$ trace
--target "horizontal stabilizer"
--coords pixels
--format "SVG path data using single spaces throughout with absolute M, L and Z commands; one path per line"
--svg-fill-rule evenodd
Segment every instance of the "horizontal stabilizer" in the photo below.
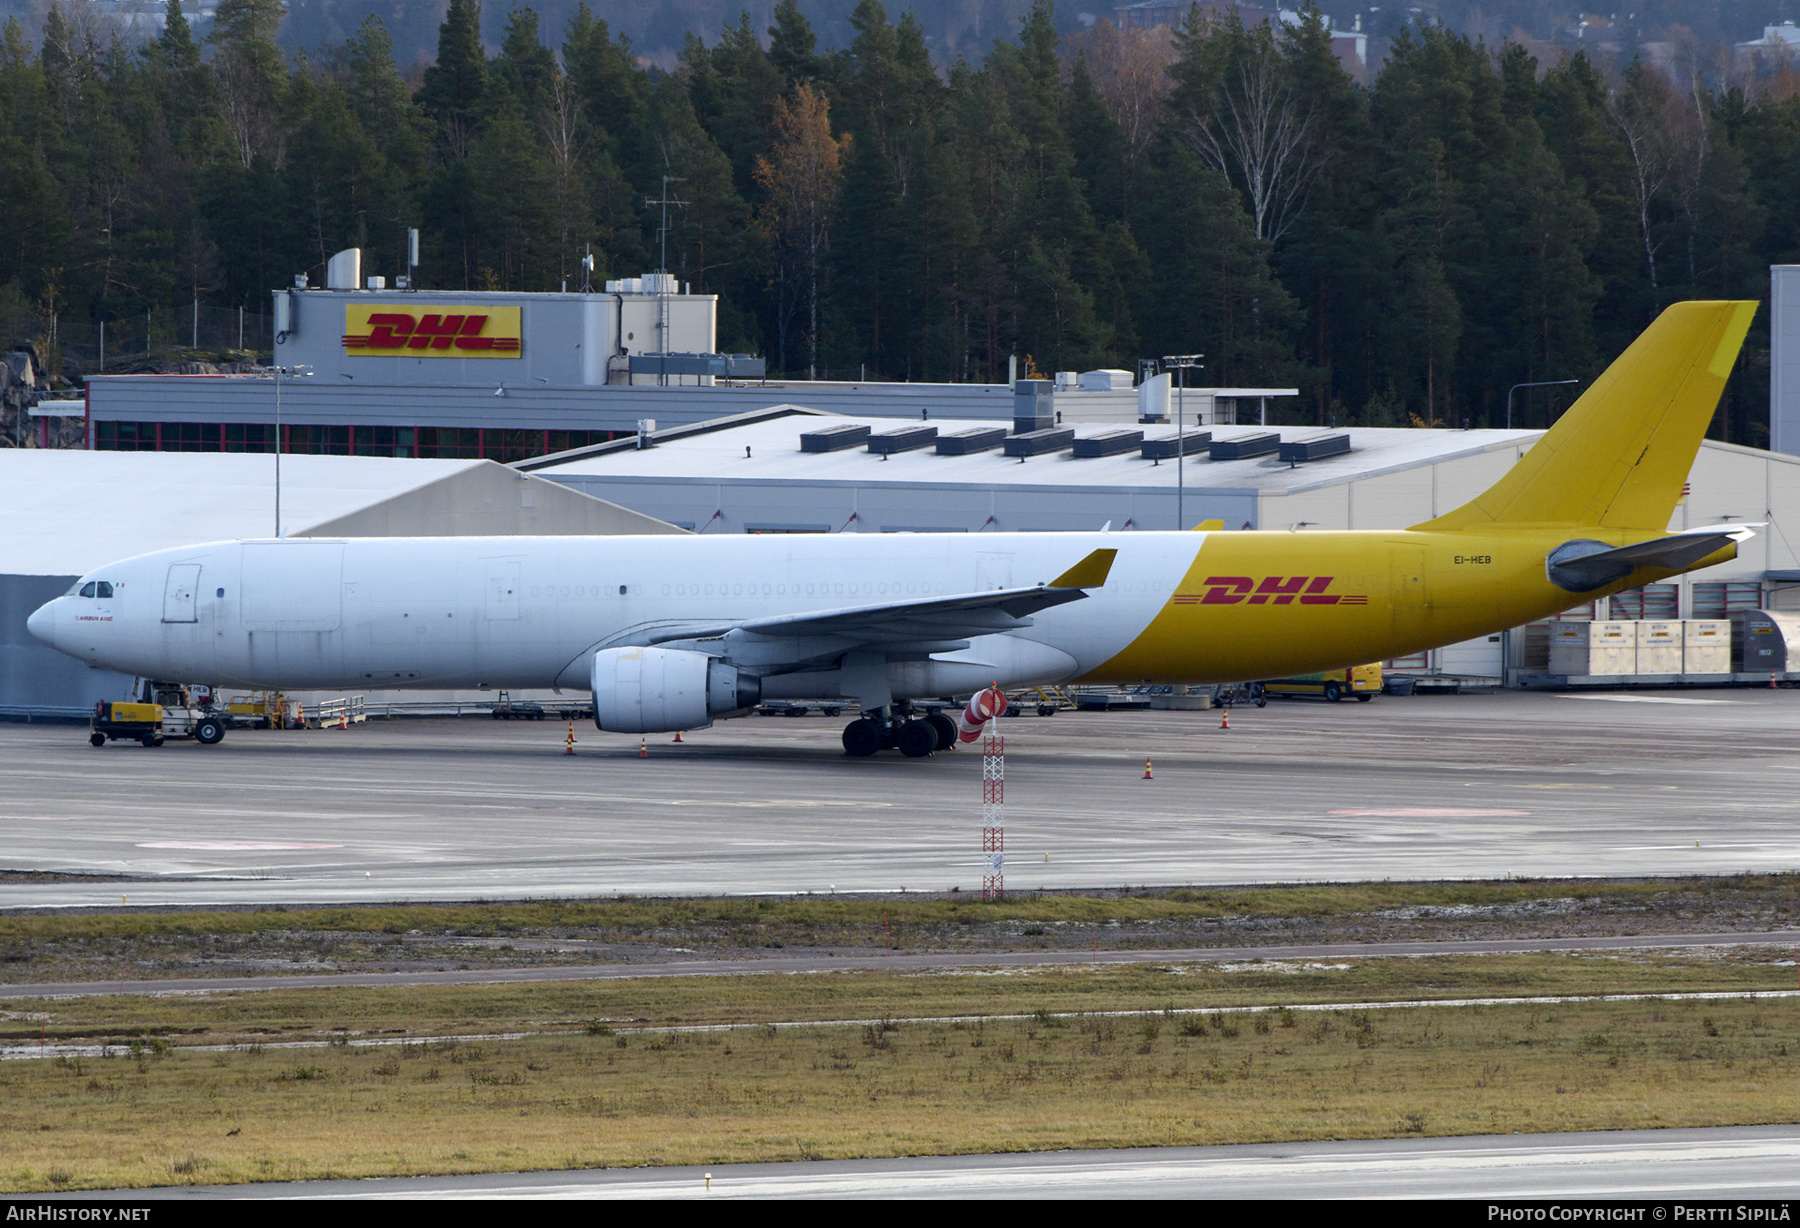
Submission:
M 1699 529 L 1616 548 L 1592 539 L 1579 539 L 1562 544 L 1546 557 L 1546 575 L 1552 583 L 1571 593 L 1591 592 L 1623 578 L 1638 568 L 1653 568 L 1676 572 L 1684 570 L 1711 554 L 1753 536 L 1748 525 L 1725 525 Z

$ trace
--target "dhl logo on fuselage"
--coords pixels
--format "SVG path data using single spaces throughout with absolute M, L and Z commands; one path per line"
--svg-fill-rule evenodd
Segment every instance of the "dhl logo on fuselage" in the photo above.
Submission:
M 521 355 L 521 315 L 519 307 L 462 307 L 440 304 L 428 310 L 383 304 L 347 306 L 343 345 L 346 353 L 362 356 L 469 357 L 515 358 Z
M 1262 605 L 1367 605 L 1367 596 L 1326 593 L 1334 578 L 1330 576 L 1265 577 L 1260 580 L 1242 576 L 1210 576 L 1204 582 L 1206 593 L 1175 594 L 1174 604 L 1234 605 L 1239 604 Z

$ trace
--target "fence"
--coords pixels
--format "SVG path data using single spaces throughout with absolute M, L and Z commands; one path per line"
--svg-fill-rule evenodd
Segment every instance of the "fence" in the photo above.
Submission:
M 229 354 L 269 355 L 273 348 L 273 320 L 271 315 L 197 303 L 89 321 L 62 315 L 48 316 L 18 305 L 0 302 L 0 350 L 35 348 L 52 374 L 73 375 L 132 370 L 153 363 L 161 364 L 196 355 L 208 359 Z

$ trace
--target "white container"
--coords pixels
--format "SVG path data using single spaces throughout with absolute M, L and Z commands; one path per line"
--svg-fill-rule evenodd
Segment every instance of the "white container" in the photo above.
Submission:
M 1682 620 L 1645 620 L 1637 623 L 1637 674 L 1678 675 L 1683 672 L 1684 631 Z
M 1729 620 L 1690 620 L 1684 622 L 1684 653 L 1683 672 L 1687 674 L 1722 674 L 1731 672 L 1731 624 Z
M 1624 676 L 1637 672 L 1637 624 L 1631 621 L 1587 622 L 1551 622 L 1549 640 L 1549 672 L 1554 675 L 1573 676 Z

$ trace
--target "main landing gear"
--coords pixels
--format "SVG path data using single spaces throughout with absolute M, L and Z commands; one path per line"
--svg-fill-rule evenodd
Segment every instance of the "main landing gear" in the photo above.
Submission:
M 940 711 L 914 717 L 910 704 L 897 703 L 893 707 L 868 714 L 847 725 L 842 736 L 845 753 L 852 757 L 865 757 L 887 748 L 895 748 L 910 759 L 927 757 L 938 751 L 953 749 L 957 743 L 957 728 L 954 720 Z

